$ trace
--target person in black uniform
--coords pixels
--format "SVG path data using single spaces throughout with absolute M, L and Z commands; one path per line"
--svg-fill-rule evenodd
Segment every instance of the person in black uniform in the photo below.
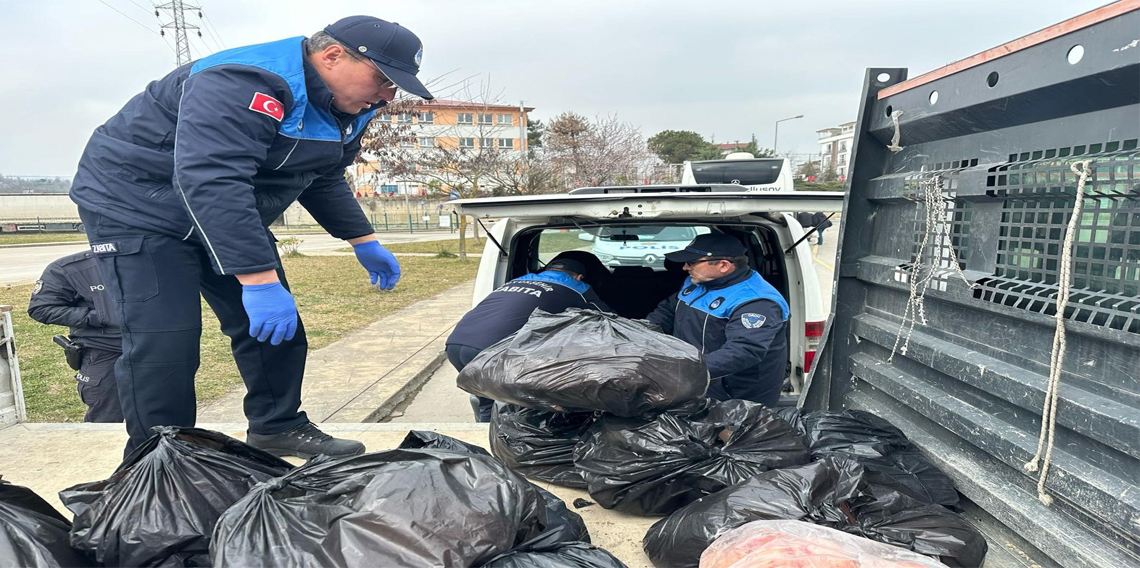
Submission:
M 121 353 L 121 337 L 113 302 L 109 296 L 91 252 L 85 251 L 58 259 L 49 265 L 34 286 L 28 309 L 29 316 L 34 320 L 46 324 L 70 327 L 70 341 L 79 354 L 77 362 L 69 356 L 69 365 L 76 369 L 77 390 L 80 398 L 88 408 L 83 421 L 109 423 L 124 422 L 114 371 L 115 361 Z
M 93 133 L 82 155 L 71 191 L 122 325 L 123 353 L 115 367 L 129 439 L 127 453 L 150 436 L 154 425 L 194 426 L 196 418 L 194 379 L 199 364 L 202 296 L 218 317 L 246 387 L 243 409 L 248 422 L 246 442 L 276 455 L 354 455 L 366 451 L 360 442 L 334 438 L 320 431 L 300 408 L 307 345 L 304 328 L 268 228 L 292 203 L 299 202 L 330 235 L 348 242 L 372 283 L 385 291 L 394 288 L 401 274 L 397 259 L 378 242 L 372 226 L 346 184 L 345 169 L 354 162 L 371 119 L 400 89 L 428 100 L 433 97 L 417 78 L 423 47 L 417 36 L 401 25 L 367 16 L 352 16 L 338 21 L 311 35 L 224 50 L 179 67 L 150 84 Z
M 558 313 L 572 307 L 611 311 L 584 280 L 587 266 L 564 253 L 557 256 L 539 272 L 527 274 L 504 284 L 490 294 L 460 320 L 447 340 L 446 351 L 449 361 L 459 372 L 484 349 L 513 334 L 523 327 L 536 308 L 551 313 Z M 472 395 L 472 405 L 478 422 L 490 421 L 493 400 Z

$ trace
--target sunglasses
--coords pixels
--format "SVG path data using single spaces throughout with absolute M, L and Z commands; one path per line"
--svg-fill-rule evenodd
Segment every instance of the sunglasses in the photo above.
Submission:
M 718 262 L 724 260 L 731 260 L 727 258 L 703 258 L 705 259 L 700 259 L 693 261 L 685 263 L 689 265 L 694 265 L 707 262 Z

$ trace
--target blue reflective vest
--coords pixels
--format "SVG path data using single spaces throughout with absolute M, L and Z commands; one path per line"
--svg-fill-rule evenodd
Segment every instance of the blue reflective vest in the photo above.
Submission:
M 697 285 L 687 278 L 677 295 L 666 299 L 647 318 L 668 333 L 700 348 L 705 355 L 711 378 L 708 396 L 722 400 L 745 399 L 774 406 L 778 401 L 788 362 L 788 344 L 785 330 L 790 308 L 781 294 L 753 270 L 740 270 L 721 279 Z

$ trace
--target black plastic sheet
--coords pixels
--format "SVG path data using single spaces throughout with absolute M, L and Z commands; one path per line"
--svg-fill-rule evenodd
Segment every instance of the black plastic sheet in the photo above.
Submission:
M 465 391 L 498 401 L 556 412 L 594 410 L 626 417 L 640 416 L 655 410 L 667 409 L 702 396 L 707 388 L 709 376 L 700 351 L 682 340 L 652 330 L 643 323 L 595 311 L 572 308 L 556 315 L 538 309 L 517 333 L 483 350 L 458 376 L 457 385 Z
M 512 552 L 499 557 L 485 564 L 480 568 L 627 568 L 627 566 L 607 551 L 603 549 L 584 543 L 565 543 L 549 550 L 538 551 Z
M 573 450 L 595 419 L 595 412 L 561 413 L 527 408 L 511 404 L 496 404 L 492 412 L 489 439 L 493 455 L 517 472 L 529 478 L 541 480 L 568 487 L 585 488 L 586 484 L 573 462 Z
M 547 550 L 569 537 L 564 519 L 550 519 L 552 509 L 537 488 L 493 458 L 450 450 L 396 450 L 307 464 L 278 479 L 259 486 L 222 516 L 217 525 L 212 550 L 213 565 L 219 568 L 277 565 L 295 567 L 437 566 L 462 567 L 479 566 L 508 551 Z
M 108 566 L 208 566 L 210 535 L 219 516 L 257 484 L 282 475 L 292 468 L 289 463 L 220 433 L 195 428 L 155 427 L 155 434 L 132 452 L 107 480 L 77 485 L 60 492 L 60 499 L 75 515 L 71 536 L 72 544 Z
M 706 401 L 702 410 L 684 414 L 665 412 L 648 422 L 604 416 L 598 420 L 575 450 L 575 466 L 581 471 L 591 497 L 604 507 L 641 515 L 663 515 L 705 496 L 766 471 L 807 463 L 809 456 L 802 437 L 764 405 L 741 400 Z
M 701 553 L 721 534 L 750 522 L 761 520 L 798 520 L 839 530 L 932 556 L 951 566 L 980 566 L 985 557 L 986 541 L 964 518 L 942 506 L 920 502 L 900 492 L 869 484 L 865 470 L 857 461 L 838 457 L 829 457 L 801 467 L 770 471 L 689 505 L 653 525 L 643 541 L 643 548 L 657 567 L 697 567 Z
M 81 553 L 70 546 L 69 535 L 71 524 L 50 505 L 28 488 L 11 484 L 0 478 L 0 566 L 30 568 L 88 567 L 95 565 Z

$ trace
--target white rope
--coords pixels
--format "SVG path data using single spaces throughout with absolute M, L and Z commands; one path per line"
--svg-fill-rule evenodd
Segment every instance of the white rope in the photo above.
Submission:
M 900 131 L 899 118 L 904 112 L 900 110 L 896 110 L 892 112 L 890 116 L 893 122 L 894 132 L 891 143 L 887 148 L 893 152 L 899 152 L 904 148 L 899 145 L 901 135 Z
M 932 260 L 929 270 L 924 278 L 920 278 L 928 245 L 933 235 L 935 242 L 932 257 L 938 259 L 943 248 L 947 249 L 947 260 L 950 266 L 969 288 L 973 288 L 977 285 L 970 282 L 963 273 L 951 236 L 952 228 L 951 219 L 947 217 L 943 191 L 943 179 L 941 175 L 935 175 L 922 182 L 924 212 L 925 214 L 923 235 L 909 273 L 910 293 L 888 362 L 892 362 L 896 352 L 902 355 L 906 355 L 916 322 L 927 325 L 925 309 L 925 296 L 939 268 Z
M 1052 504 L 1052 497 L 1045 492 L 1045 484 L 1053 453 L 1059 386 L 1066 345 L 1065 310 L 1069 300 L 1071 284 L 1071 250 L 1083 203 L 1085 185 L 1090 172 L 1088 168 L 1090 161 L 1087 160 L 1071 164 L 1071 170 L 1080 176 L 1077 187 L 1073 212 L 1066 229 L 1061 256 L 1055 319 L 1055 331 L 1050 360 L 1050 371 L 1043 410 L 1037 450 L 1033 458 L 1023 466 L 1027 472 L 1039 472 L 1037 487 L 1039 500 L 1047 506 Z M 1041 457 L 1043 449 L 1045 454 L 1042 462 Z

